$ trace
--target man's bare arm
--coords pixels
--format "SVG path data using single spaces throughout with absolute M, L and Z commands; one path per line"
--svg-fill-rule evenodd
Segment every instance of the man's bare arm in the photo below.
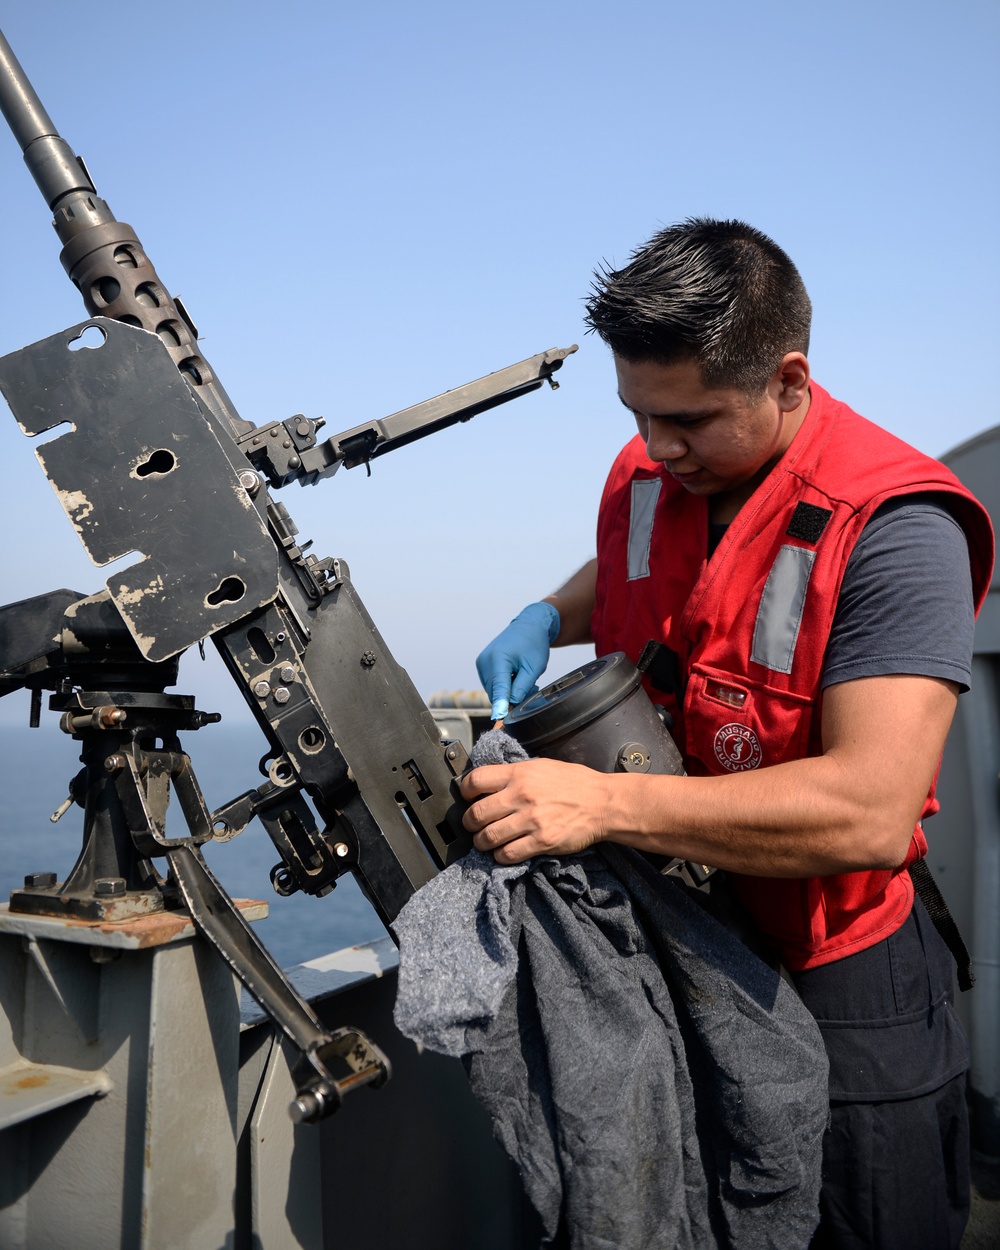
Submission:
M 552 645 L 557 646 L 584 644 L 592 641 L 590 623 L 596 600 L 597 558 L 588 562 L 569 578 L 558 590 L 547 596 L 543 601 L 552 604 L 560 614 L 560 631 Z
M 500 863 L 516 863 L 537 854 L 569 854 L 603 839 L 751 875 L 801 877 L 899 865 L 903 859 L 939 760 L 957 701 L 957 685 L 937 678 L 904 675 L 866 678 L 830 687 L 823 693 L 823 755 L 725 776 L 691 777 L 603 774 L 579 766 L 544 760 L 476 769 L 461 783 L 464 797 L 475 800 L 464 818 L 480 850 L 494 851 Z

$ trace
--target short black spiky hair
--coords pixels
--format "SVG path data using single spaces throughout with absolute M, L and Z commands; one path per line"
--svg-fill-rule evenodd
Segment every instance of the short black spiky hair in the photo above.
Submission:
M 812 305 L 800 276 L 789 256 L 764 234 L 741 221 L 692 218 L 658 232 L 617 271 L 605 265 L 597 271 L 587 303 L 586 323 L 622 358 L 631 362 L 648 360 L 668 364 L 689 358 L 699 362 L 705 385 L 737 388 L 748 393 L 759 393 L 788 351 L 808 351 Z

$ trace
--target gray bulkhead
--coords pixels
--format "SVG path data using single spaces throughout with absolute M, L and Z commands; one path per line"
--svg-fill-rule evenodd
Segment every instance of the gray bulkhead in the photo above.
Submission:
M 995 569 L 989 593 L 977 623 L 971 690 L 961 697 L 943 759 L 938 790 L 943 810 L 927 822 L 928 862 L 971 952 L 976 985 L 970 992 L 958 995 L 958 1008 L 971 1038 L 972 1060 L 970 1082 L 974 1148 L 982 1155 L 1000 1160 L 1000 800 L 997 775 L 1000 768 L 1000 576 Z M 988 509 L 995 528 L 1000 530 L 1000 429 L 997 425 L 940 457 Z

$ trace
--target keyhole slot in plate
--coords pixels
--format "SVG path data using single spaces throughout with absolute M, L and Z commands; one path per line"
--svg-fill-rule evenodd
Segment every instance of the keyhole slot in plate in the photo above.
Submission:
M 103 347 L 107 339 L 107 333 L 100 327 L 92 324 L 87 326 L 74 338 L 69 342 L 68 347 L 70 351 L 77 351 L 83 349 L 97 349 Z
M 218 588 L 206 597 L 206 604 L 213 607 L 229 602 L 238 602 L 244 595 L 246 591 L 246 585 L 239 577 L 229 576 L 222 580 Z
M 157 449 L 146 460 L 139 463 L 134 470 L 134 475 L 139 478 L 163 476 L 172 471 L 176 466 L 176 459 L 172 453 L 165 449 Z

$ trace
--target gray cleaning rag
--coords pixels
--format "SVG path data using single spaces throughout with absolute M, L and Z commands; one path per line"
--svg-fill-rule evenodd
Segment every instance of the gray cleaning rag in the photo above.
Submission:
M 464 1057 L 474 1092 L 493 1116 L 495 1134 L 517 1166 L 545 1230 L 545 1245 L 561 1234 L 575 1250 L 805 1250 L 817 1222 L 822 1138 L 827 1119 L 827 1060 L 817 1025 L 788 985 L 714 918 L 680 883 L 660 876 L 641 856 L 624 848 L 608 845 L 579 855 L 540 858 L 508 868 L 475 850 L 420 889 L 393 924 L 401 952 L 396 1022 L 403 1033 L 434 1050 Z M 500 731 L 483 736 L 473 757 L 476 764 L 525 758 L 518 744 Z

